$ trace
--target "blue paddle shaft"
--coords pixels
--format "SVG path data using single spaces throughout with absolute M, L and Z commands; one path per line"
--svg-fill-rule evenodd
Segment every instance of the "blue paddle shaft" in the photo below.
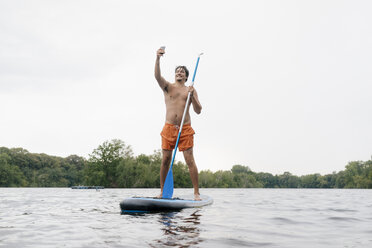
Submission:
M 200 58 L 200 54 L 199 57 L 198 57 L 196 65 L 193 76 L 191 86 L 193 86 L 196 74 L 199 62 Z
M 169 169 L 167 175 L 163 188 L 162 198 L 166 198 L 168 199 L 172 198 L 173 194 L 174 185 L 173 180 L 173 176 L 172 169 L 174 162 L 181 134 L 184 122 L 185 117 L 187 112 L 187 110 L 191 96 L 191 94 L 189 91 L 184 111 L 182 118 L 176 143 L 172 158 L 171 164 Z M 200 58 L 201 53 L 198 57 L 197 61 L 192 80 L 191 86 L 193 86 L 198 66 Z

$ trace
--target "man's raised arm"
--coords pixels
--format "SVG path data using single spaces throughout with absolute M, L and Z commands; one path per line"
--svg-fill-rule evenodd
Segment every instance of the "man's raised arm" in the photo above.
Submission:
M 163 91 L 166 91 L 169 83 L 161 76 L 160 65 L 160 57 L 165 53 L 164 49 L 161 48 L 157 50 L 157 54 L 155 66 L 155 77 L 159 85 Z

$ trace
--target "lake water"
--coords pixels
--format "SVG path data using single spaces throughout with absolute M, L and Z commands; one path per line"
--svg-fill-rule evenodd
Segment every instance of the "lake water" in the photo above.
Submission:
M 66 188 L 0 188 L 0 247 L 144 247 L 305 247 L 372 247 L 372 190 L 316 189 L 201 189 L 201 193 L 215 198 L 213 205 L 197 209 L 187 209 L 174 213 L 160 213 L 140 215 L 121 215 L 119 204 L 122 199 L 132 196 L 154 196 L 159 193 L 159 189 L 124 189 L 78 190 Z M 190 194 L 193 189 L 175 189 L 175 196 Z

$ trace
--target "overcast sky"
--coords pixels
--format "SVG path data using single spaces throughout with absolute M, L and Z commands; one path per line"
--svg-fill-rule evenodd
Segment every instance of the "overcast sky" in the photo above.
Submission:
M 132 147 L 135 154 L 151 154 L 161 146 L 160 133 L 165 120 L 165 108 L 163 94 L 154 77 L 156 50 L 162 45 L 166 46 L 166 53 L 161 62 L 162 75 L 169 81 L 174 82 L 174 67 L 185 64 L 193 74 L 198 53 L 203 52 L 195 82 L 203 109 L 201 115 L 191 114 L 193 127 L 196 131 L 194 153 L 199 170 L 229 170 L 235 164 L 248 165 L 253 171 L 277 174 L 287 171 L 297 175 L 316 173 L 324 174 L 342 170 L 349 161 L 372 159 L 372 1 L 314 1 L 239 1 L 235 0 L 213 1 L 118 1 L 32 1 L 0 0 L 0 146 L 26 148 L 29 152 L 61 156 L 75 154 L 86 157 L 105 140 L 120 139 Z M 178 152 L 176 159 L 184 161 L 182 154 Z

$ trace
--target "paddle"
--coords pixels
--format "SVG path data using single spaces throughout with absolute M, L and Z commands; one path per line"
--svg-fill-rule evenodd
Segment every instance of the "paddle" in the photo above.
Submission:
M 172 198 L 173 194 L 174 185 L 173 180 L 173 176 L 172 169 L 176 153 L 183 126 L 184 122 L 191 95 L 189 91 L 186 103 L 181 122 L 177 139 L 172 159 L 170 167 L 167 174 L 163 189 L 162 198 L 166 198 L 168 199 Z M 192 80 L 192 82 L 190 86 L 193 86 L 200 58 L 200 56 L 204 53 L 200 53 L 198 57 Z

